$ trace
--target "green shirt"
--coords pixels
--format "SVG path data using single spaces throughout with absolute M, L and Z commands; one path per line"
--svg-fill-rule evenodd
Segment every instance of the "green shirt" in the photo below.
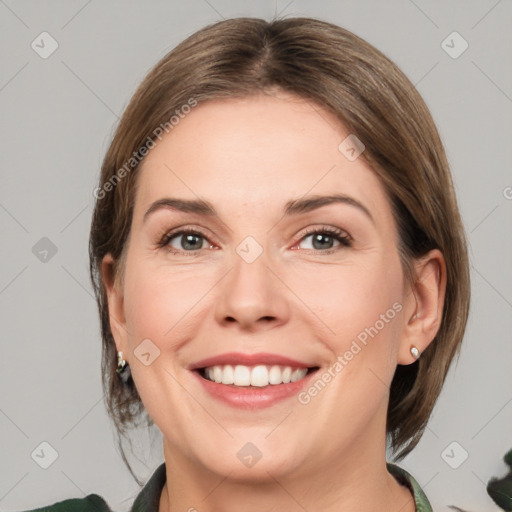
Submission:
M 161 493 L 166 480 L 165 462 L 158 467 L 136 498 L 130 512 L 158 512 Z M 103 498 L 96 494 L 89 494 L 84 498 L 63 500 L 52 505 L 23 512 L 113 512 L 109 507 Z M 398 466 L 391 463 L 387 463 L 388 471 L 396 478 L 398 482 L 410 489 L 414 496 L 416 508 L 416 512 L 432 512 L 431 506 L 427 498 L 414 478 L 406 471 Z

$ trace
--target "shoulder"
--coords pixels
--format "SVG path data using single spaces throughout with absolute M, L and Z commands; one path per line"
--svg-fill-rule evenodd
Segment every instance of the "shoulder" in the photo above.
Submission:
M 91 494 L 83 498 L 68 499 L 54 503 L 54 504 L 30 510 L 20 511 L 18 512 L 113 512 L 108 506 L 104 499 L 96 494 Z

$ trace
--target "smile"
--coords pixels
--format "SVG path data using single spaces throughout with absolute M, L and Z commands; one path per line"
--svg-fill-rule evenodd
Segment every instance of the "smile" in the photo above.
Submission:
M 219 384 L 230 385 L 238 387 L 257 387 L 262 388 L 270 385 L 273 386 L 297 382 L 308 375 L 309 368 L 294 368 L 290 366 L 272 365 L 258 365 L 254 366 L 236 365 L 216 365 L 204 368 L 200 370 L 201 376 L 208 380 Z
M 232 407 L 246 409 L 256 409 L 269 407 L 284 400 L 294 399 L 302 389 L 306 387 L 314 374 L 319 368 L 318 362 L 299 360 L 278 354 L 264 353 L 251 354 L 235 352 L 218 355 L 190 364 L 187 369 L 191 371 L 206 394 L 216 401 L 220 401 Z

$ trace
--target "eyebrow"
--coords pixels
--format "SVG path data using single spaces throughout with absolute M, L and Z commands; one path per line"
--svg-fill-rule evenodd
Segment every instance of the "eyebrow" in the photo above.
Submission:
M 374 224 L 374 219 L 368 208 L 356 199 L 346 195 L 340 194 L 324 196 L 317 195 L 309 196 L 289 201 L 285 204 L 284 211 L 284 216 L 293 216 L 309 212 L 331 204 L 345 204 L 356 208 L 363 212 Z M 145 213 L 143 218 L 144 222 L 154 212 L 161 209 L 165 209 L 197 214 L 214 218 L 219 218 L 218 214 L 211 203 L 202 199 L 192 200 L 166 197 L 158 200 L 151 204 L 151 205 Z

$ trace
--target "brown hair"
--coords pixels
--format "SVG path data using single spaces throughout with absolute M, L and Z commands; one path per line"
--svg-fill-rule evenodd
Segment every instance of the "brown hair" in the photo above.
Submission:
M 105 288 L 101 278 L 101 259 L 110 252 L 116 263 L 116 277 L 122 273 L 122 258 L 131 226 L 136 179 L 141 160 L 165 127 L 168 132 L 186 111 L 184 106 L 212 99 L 247 96 L 277 87 L 320 105 L 335 114 L 344 125 L 363 142 L 366 148 L 362 155 L 381 179 L 390 200 L 399 234 L 399 250 L 406 278 L 414 282 L 413 261 L 435 247 L 444 254 L 447 274 L 446 293 L 442 321 L 435 339 L 416 362 L 410 365 L 398 365 L 392 382 L 387 417 L 387 432 L 397 459 L 401 459 L 416 446 L 425 428 L 453 358 L 460 348 L 468 315 L 470 294 L 469 269 L 465 235 L 443 146 L 429 111 L 418 92 L 396 65 L 372 46 L 349 31 L 329 23 L 309 18 L 276 19 L 270 22 L 253 18 L 234 18 L 210 25 L 192 35 L 165 56 L 147 75 L 127 106 L 103 162 L 90 236 L 90 271 L 100 313 L 103 344 L 102 370 L 107 409 L 120 437 L 134 424 L 144 408 L 132 378 L 124 385 L 116 374 L 116 348 L 110 328 Z

